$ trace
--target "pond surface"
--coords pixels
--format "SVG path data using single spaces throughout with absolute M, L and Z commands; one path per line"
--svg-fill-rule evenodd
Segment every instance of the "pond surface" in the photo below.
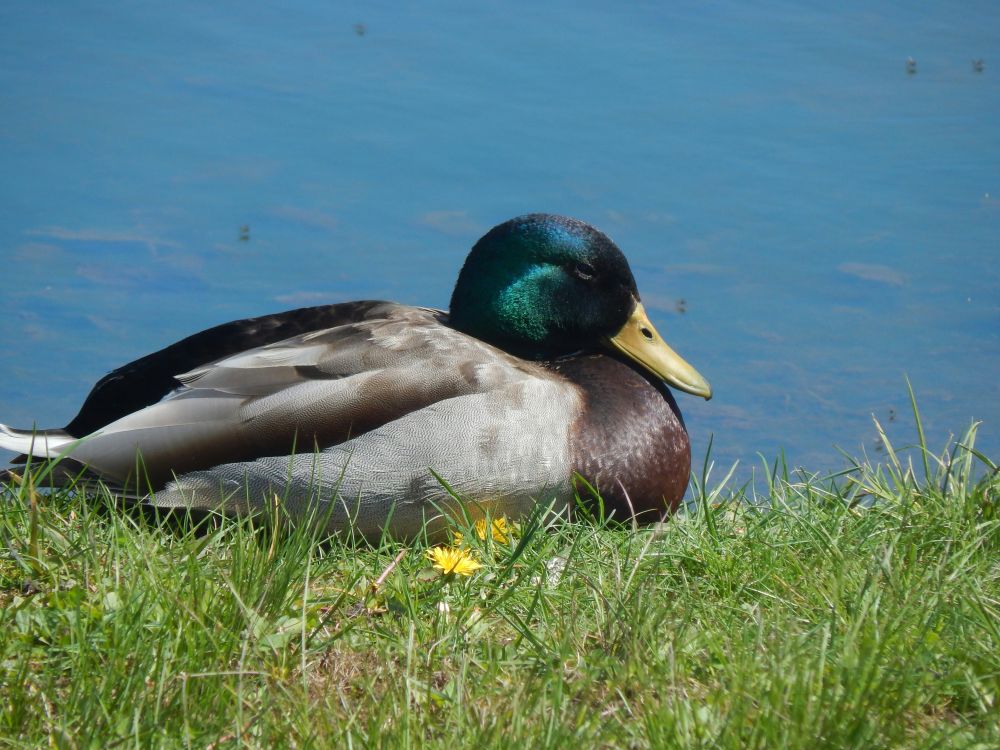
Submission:
M 650 3 L 560 2 L 299 3 L 281 9 L 237 3 L 134 4 L 5 2 L 0 10 L 0 248 L 4 282 L 0 303 L 0 421 L 20 427 L 65 425 L 96 379 L 111 368 L 212 324 L 286 308 L 366 297 L 444 307 L 467 248 L 492 225 L 521 213 L 546 210 L 586 219 L 611 235 L 629 257 L 651 317 L 670 342 L 712 382 L 717 396 L 709 403 L 680 395 L 699 462 L 712 435 L 717 465 L 741 461 L 741 477 L 764 456 L 823 472 L 845 465 L 839 451 L 876 456 L 873 413 L 902 445 L 915 439 L 904 376 L 912 381 L 932 446 L 982 419 L 979 447 L 996 461 L 1000 449 L 1000 3 L 923 4 L 849 1 L 842 3 Z

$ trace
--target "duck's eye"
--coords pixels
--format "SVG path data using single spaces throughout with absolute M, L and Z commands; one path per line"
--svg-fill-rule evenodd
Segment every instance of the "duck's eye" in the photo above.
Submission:
M 594 267 L 590 264 L 586 262 L 577 262 L 572 267 L 572 273 L 578 278 L 586 281 L 592 279 L 596 273 Z

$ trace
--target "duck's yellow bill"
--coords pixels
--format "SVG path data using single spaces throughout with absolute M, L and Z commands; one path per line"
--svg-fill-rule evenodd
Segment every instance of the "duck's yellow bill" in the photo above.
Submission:
M 607 343 L 670 385 L 682 391 L 708 399 L 712 396 L 711 386 L 693 367 L 669 347 L 650 322 L 642 304 L 638 301 L 630 318 L 618 332 L 607 339 Z

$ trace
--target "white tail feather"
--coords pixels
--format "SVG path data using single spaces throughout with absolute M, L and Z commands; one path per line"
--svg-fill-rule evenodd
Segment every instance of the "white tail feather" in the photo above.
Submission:
M 19 430 L 0 424 L 0 448 L 40 458 L 55 457 L 67 446 L 78 440 L 60 429 L 46 430 Z

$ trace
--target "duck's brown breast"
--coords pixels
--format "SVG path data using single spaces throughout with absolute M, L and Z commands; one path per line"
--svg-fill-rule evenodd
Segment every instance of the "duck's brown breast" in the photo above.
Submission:
M 549 365 L 582 391 L 583 411 L 571 427 L 570 445 L 574 469 L 600 492 L 607 512 L 614 510 L 614 517 L 621 519 L 634 513 L 640 520 L 655 521 L 678 506 L 684 495 L 690 472 L 690 443 L 684 423 L 672 394 L 663 383 L 630 364 L 604 354 L 588 354 L 555 361 Z

